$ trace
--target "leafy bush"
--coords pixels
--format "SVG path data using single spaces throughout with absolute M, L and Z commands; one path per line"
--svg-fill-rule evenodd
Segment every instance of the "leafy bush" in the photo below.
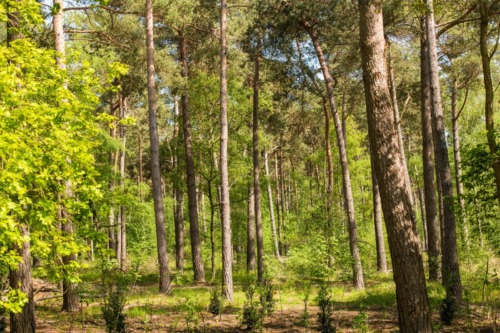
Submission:
M 254 297 L 256 290 L 255 285 L 251 284 L 245 287 L 245 292 L 246 300 L 243 306 L 241 317 L 241 324 L 246 326 L 250 331 L 255 329 L 259 330 L 262 326 L 262 322 L 265 314 L 262 307 L 259 308 L 258 303 L 254 302 Z
M 327 284 L 321 284 L 318 293 L 317 300 L 320 311 L 318 314 L 319 331 L 323 333 L 336 333 L 336 326 L 332 316 L 333 308 L 331 300 L 331 296 L 329 292 Z
M 265 315 L 271 315 L 274 311 L 276 302 L 274 299 L 274 288 L 272 284 L 271 283 L 270 279 L 265 279 L 263 284 L 259 287 L 259 295 L 260 303 L 262 307 L 262 309 Z
M 126 331 L 125 315 L 123 312 L 126 301 L 125 291 L 122 286 L 118 285 L 110 288 L 105 296 L 104 302 L 101 310 L 103 319 L 105 320 L 107 333 L 125 333 Z
M 220 314 L 222 309 L 222 304 L 221 295 L 216 287 L 211 291 L 210 302 L 208 307 L 208 311 L 215 316 Z

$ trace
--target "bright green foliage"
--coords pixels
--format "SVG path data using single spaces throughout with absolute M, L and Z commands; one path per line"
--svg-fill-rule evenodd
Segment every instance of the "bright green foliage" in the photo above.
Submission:
M 57 228 L 58 212 L 64 208 L 76 223 L 89 222 L 89 203 L 101 197 L 99 186 L 93 181 L 96 175 L 92 150 L 100 143 L 96 139 L 97 131 L 92 113 L 97 101 L 95 83 L 90 69 L 83 64 L 71 67 L 69 74 L 57 68 L 54 52 L 38 48 L 28 38 L 15 41 L 8 46 L 0 45 L 0 150 L 0 266 L 4 275 L 6 267 L 15 268 L 20 258 L 13 249 L 24 241 L 17 226 L 25 225 L 29 228 L 33 255 L 58 262 L 61 256 L 79 252 L 82 248 L 69 236 L 62 236 Z M 12 2 L 17 4 L 22 21 L 36 23 L 40 19 L 31 12 L 37 7 L 34 1 Z M 14 311 L 18 310 L 14 303 L 20 304 L 24 302 L 23 296 L 12 290 L 9 302 L 0 305 Z M 64 195 L 67 188 L 67 183 L 71 183 L 74 199 Z M 56 279 L 61 279 L 61 271 L 52 271 L 51 275 Z M 1 16 L 5 21 L 5 5 L 3 3 Z

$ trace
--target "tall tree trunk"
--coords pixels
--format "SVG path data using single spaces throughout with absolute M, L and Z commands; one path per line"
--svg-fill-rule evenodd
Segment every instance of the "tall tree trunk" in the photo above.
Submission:
M 262 285 L 264 282 L 264 273 L 265 269 L 264 262 L 264 247 L 262 221 L 261 200 L 260 175 L 259 156 L 259 122 L 258 118 L 259 114 L 259 100 L 260 68 L 261 46 L 262 33 L 260 31 L 257 36 L 257 46 L 255 54 L 254 64 L 253 97 L 253 124 L 252 128 L 253 150 L 253 172 L 254 188 L 253 192 L 254 196 L 255 224 L 257 239 L 257 262 L 258 280 Z
M 254 188 L 253 184 L 249 186 L 248 193 L 248 209 L 247 232 L 247 272 L 250 272 L 254 270 L 256 265 L 255 246 L 255 203 Z
M 117 232 L 118 245 L 116 250 L 117 252 L 117 257 L 119 266 L 122 270 L 126 270 L 126 224 L 125 207 L 121 204 L 118 209 L 118 234 Z M 122 146 L 119 155 L 120 186 L 124 191 L 125 167 L 125 161 L 126 153 L 125 155 L 126 143 L 126 131 L 125 126 L 120 124 L 119 127 L 119 136 L 122 142 Z M 120 119 L 124 119 L 126 116 L 127 102 L 127 98 L 120 93 L 119 95 L 120 101 Z
M 480 4 L 480 50 L 482 63 L 483 77 L 485 92 L 485 119 L 487 134 L 487 139 L 490 152 L 493 158 L 493 168 L 495 176 L 495 181 L 497 192 L 497 198 L 500 204 L 500 157 L 497 156 L 497 152 L 498 148 L 495 136 L 494 113 L 493 105 L 494 97 L 494 91 L 492 81 L 490 64 L 491 60 L 495 53 L 496 47 L 491 54 L 488 50 L 488 36 L 489 4 L 490 1 L 486 0 L 479 0 Z
M 424 188 L 425 216 L 427 231 L 428 264 L 429 268 L 429 280 L 436 281 L 441 279 L 440 260 L 440 240 L 439 236 L 440 232 L 437 211 L 436 184 L 434 178 L 434 145 L 433 140 L 431 96 L 429 74 L 429 67 L 427 39 L 425 30 L 425 19 L 421 18 L 421 37 L 420 41 L 421 51 L 420 64 L 421 86 L 421 111 L 422 133 L 422 154 L 423 172 Z
M 228 125 L 227 114 L 228 110 L 227 101 L 227 39 L 226 35 L 227 23 L 227 0 L 221 0 L 221 15 L 220 38 L 220 58 L 221 62 L 220 77 L 220 124 L 221 128 L 220 141 L 220 162 L 221 184 L 221 212 L 222 234 L 222 259 L 223 263 L 222 274 L 222 280 L 224 292 L 227 299 L 232 303 L 233 297 L 232 258 L 232 248 L 230 212 L 229 182 L 228 175 Z
M 65 53 L 64 21 L 63 11 L 64 9 L 64 0 L 55 0 L 53 2 L 55 11 L 53 15 L 53 21 L 55 40 L 56 62 L 60 70 L 66 70 Z M 76 290 L 76 284 L 69 281 L 68 277 L 63 277 L 63 301 L 62 310 L 74 312 L 79 310 L 79 301 L 78 294 Z M 73 226 L 68 217 L 62 225 L 63 227 L 63 232 L 69 233 L 73 233 Z M 62 260 L 65 266 L 70 266 L 72 261 L 76 261 L 76 254 L 74 253 L 67 256 L 63 256 Z M 73 197 L 72 185 L 70 181 L 66 181 L 66 197 Z M 63 87 L 67 88 L 67 84 L 63 83 Z M 71 162 L 68 158 L 68 163 L 72 163 Z
M 174 181 L 173 186 L 173 192 L 174 202 L 173 206 L 174 216 L 175 241 L 176 257 L 176 269 L 182 272 L 184 269 L 185 254 L 184 253 L 184 225 L 183 202 L 183 197 L 180 186 L 179 181 Z M 173 142 L 177 142 L 179 131 L 179 109 L 178 96 L 174 96 L 174 115 Z M 178 158 L 177 154 L 173 154 L 172 159 L 172 164 L 175 171 L 178 167 Z
M 326 211 L 327 229 L 325 232 L 327 240 L 327 251 L 328 261 L 329 267 L 333 267 L 334 262 L 334 258 L 332 252 L 331 236 L 333 228 L 332 223 L 332 216 L 333 194 L 333 161 L 331 149 L 330 136 L 330 120 L 326 98 L 322 98 L 323 109 L 324 113 L 325 121 L 325 148 L 327 163 L 327 171 L 326 194 Z
M 269 169 L 268 152 L 264 150 L 264 157 L 265 169 L 267 181 L 267 188 L 269 208 L 270 214 L 271 226 L 276 258 L 280 259 L 280 253 L 279 242 L 276 225 L 274 211 L 273 199 L 272 194 L 271 183 L 271 179 Z
M 459 116 L 464 107 L 460 110 L 457 110 L 458 93 L 458 85 L 456 80 L 454 78 L 452 88 L 452 121 L 453 143 L 454 162 L 455 170 L 455 177 L 457 193 L 457 197 L 459 205 L 459 218 L 463 232 L 465 243 L 469 247 L 469 237 L 467 221 L 465 207 L 464 188 L 462 180 L 461 155 L 460 150 L 460 140 L 458 122 Z M 465 106 L 466 96 L 463 106 Z
M 280 201 L 280 207 L 277 208 L 281 210 L 281 227 L 282 233 L 283 247 L 282 252 L 284 256 L 288 255 L 287 231 L 285 215 L 286 209 L 285 210 L 286 204 L 285 181 L 284 173 L 283 160 L 284 160 L 283 155 L 283 140 L 281 137 L 280 142 L 278 149 L 279 157 L 277 154 L 276 156 L 278 163 L 278 167 L 279 175 L 277 176 L 279 180 L 278 185 L 279 183 Z M 319 171 L 318 176 L 319 178 Z
M 324 78 L 331 110 L 332 116 L 334 120 L 341 164 L 343 184 L 344 201 L 347 212 L 350 252 L 353 259 L 353 284 L 358 289 L 364 289 L 364 284 L 363 273 L 358 245 L 354 203 L 347 156 L 346 145 L 343 134 L 341 121 L 338 112 L 335 101 L 334 90 L 334 84 L 333 79 L 329 71 L 318 37 L 312 27 L 308 22 L 301 22 L 308 33 L 313 43 Z
M 377 271 L 380 272 L 387 273 L 387 262 L 385 248 L 385 243 L 383 231 L 382 206 L 380 191 L 379 185 L 375 169 L 375 159 L 373 151 L 370 148 L 370 153 L 372 180 L 373 204 L 373 213 L 375 230 L 375 234 L 377 257 Z
M 385 49 L 384 33 L 382 11 L 382 0 L 359 0 L 360 18 L 360 39 L 370 144 L 375 160 L 375 169 L 379 183 L 385 222 L 388 235 L 395 281 L 400 333 L 421 333 L 432 332 L 431 315 L 426 289 L 426 284 L 419 239 L 414 231 L 412 219 L 412 210 L 404 176 L 405 171 L 402 162 L 388 84 L 386 64 L 384 55 Z
M 167 294 L 170 290 L 170 280 L 169 263 L 167 249 L 167 245 L 164 212 L 159 153 L 159 141 L 157 123 L 157 108 L 155 78 L 154 55 L 153 22 L 153 15 L 152 0 L 146 0 L 146 31 L 147 53 L 147 77 L 148 99 L 149 126 L 151 157 L 151 169 L 155 217 L 158 259 L 160 280 L 159 278 L 159 292 Z
M 453 203 L 453 187 L 446 141 L 439 78 L 439 70 L 438 65 L 433 2 L 432 0 L 427 0 L 428 12 L 426 16 L 426 27 L 429 58 L 430 85 L 432 105 L 432 116 L 434 124 L 436 143 L 436 162 L 438 174 L 441 183 L 441 187 L 443 198 L 443 227 L 442 248 L 442 272 L 443 284 L 446 290 L 447 299 L 460 301 L 462 296 L 462 290 L 459 267 L 456 233 L 456 228 Z
M 182 69 L 181 74 L 185 81 L 185 86 L 181 96 L 181 110 L 183 122 L 184 145 L 185 151 L 186 174 L 188 194 L 188 206 L 190 225 L 190 232 L 192 256 L 194 275 L 194 280 L 199 283 L 205 281 L 204 267 L 201 250 L 198 215 L 197 193 L 196 184 L 195 166 L 194 162 L 192 144 L 191 126 L 190 119 L 187 81 L 188 75 L 188 69 L 186 43 L 185 37 L 179 31 L 179 59 Z

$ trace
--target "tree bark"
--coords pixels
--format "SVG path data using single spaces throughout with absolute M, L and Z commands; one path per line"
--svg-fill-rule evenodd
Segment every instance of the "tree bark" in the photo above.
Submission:
M 370 148 L 370 155 L 372 179 L 373 213 L 374 220 L 375 234 L 377 257 L 377 272 L 387 273 L 387 262 L 385 248 L 385 243 L 383 231 L 382 206 L 381 198 L 380 194 L 380 190 L 376 173 L 375 168 L 375 159 L 373 151 Z
M 264 150 L 264 157 L 265 169 L 267 181 L 267 188 L 269 208 L 272 232 L 273 239 L 275 251 L 275 255 L 277 259 L 281 259 L 280 256 L 280 252 L 279 243 L 276 226 L 274 211 L 273 198 L 272 193 L 270 173 L 269 171 L 268 152 Z
M 257 36 L 257 46 L 255 54 L 254 64 L 253 97 L 253 124 L 252 128 L 253 150 L 253 183 L 254 187 L 253 191 L 254 199 L 255 228 L 257 239 L 257 275 L 259 283 L 264 284 L 264 273 L 265 269 L 264 262 L 264 247 L 262 221 L 261 200 L 260 175 L 259 156 L 259 136 L 258 132 L 259 128 L 259 123 L 258 119 L 259 111 L 259 92 L 261 45 L 262 34 L 259 32 Z
M 153 15 L 152 0 L 146 0 L 146 31 L 147 53 L 147 77 L 148 99 L 149 126 L 151 157 L 151 168 L 154 206 L 157 244 L 157 249 L 159 268 L 159 292 L 167 294 L 170 290 L 170 277 L 165 224 L 163 200 L 159 156 L 159 142 L 157 124 L 157 108 L 155 78 L 154 56 Z
M 480 0 L 480 50 L 482 63 L 483 77 L 485 92 L 485 121 L 487 133 L 487 140 L 489 148 L 493 161 L 493 169 L 495 176 L 495 181 L 497 192 L 497 199 L 500 205 L 500 158 L 497 153 L 498 148 L 495 136 L 494 113 L 493 105 L 494 97 L 494 91 L 492 81 L 490 64 L 491 60 L 494 55 L 496 48 L 491 55 L 488 49 L 488 29 L 489 11 L 488 0 Z
M 22 259 L 15 270 L 11 269 L 9 273 L 9 284 L 11 289 L 18 289 L 27 296 L 28 300 L 24 305 L 19 313 L 10 312 L 10 332 L 15 333 L 34 333 L 36 328 L 35 313 L 31 272 L 31 265 L 30 244 L 29 239 L 22 243 L 21 247 L 15 247 L 15 250 Z M 30 234 L 29 229 L 25 224 L 19 224 L 19 230 L 22 236 L 28 238 Z
M 438 220 L 436 200 L 436 184 L 434 178 L 434 172 L 435 168 L 434 161 L 434 150 L 432 120 L 430 81 L 429 78 L 429 67 L 427 38 L 425 30 L 425 19 L 421 18 L 421 37 L 420 41 L 421 49 L 420 65 L 421 85 L 421 106 L 422 138 L 422 153 L 423 173 L 424 187 L 425 217 L 427 229 L 427 244 L 428 254 L 429 280 L 433 281 L 437 281 L 441 279 L 440 261 L 440 240 L 439 235 L 440 233 Z
M 319 40 L 318 36 L 309 23 L 303 21 L 302 24 L 308 33 L 314 46 L 321 68 L 325 81 L 328 99 L 330 105 L 331 111 L 335 126 L 341 164 L 345 207 L 347 211 L 350 251 L 353 258 L 353 284 L 358 289 L 364 289 L 364 284 L 362 264 L 358 246 L 357 233 L 354 204 L 347 156 L 346 145 L 342 129 L 342 125 L 335 102 L 334 89 L 334 84 L 333 79 L 329 71 Z
M 188 206 L 190 225 L 190 231 L 192 258 L 195 282 L 201 283 L 205 281 L 205 275 L 201 249 L 199 228 L 197 194 L 195 168 L 192 145 L 191 125 L 190 120 L 187 82 L 188 74 L 188 68 L 186 44 L 186 40 L 182 33 L 183 32 L 179 32 L 179 59 L 182 69 L 181 74 L 184 79 L 186 84 L 181 95 L 181 110 L 183 122 L 184 145 L 185 151 L 186 174 L 188 194 Z
M 457 301 L 461 301 L 462 295 L 462 289 L 459 269 L 455 219 L 453 203 L 453 187 L 446 141 L 444 121 L 442 106 L 439 78 L 439 70 L 438 65 L 433 4 L 433 0 L 427 0 L 428 12 L 426 16 L 426 26 L 430 80 L 430 84 L 432 107 L 432 116 L 434 124 L 436 144 L 436 163 L 438 174 L 440 180 L 443 199 L 443 225 L 442 248 L 442 272 L 443 284 L 446 290 L 447 298 Z
M 385 59 L 385 45 L 383 29 L 382 0 L 359 0 L 360 18 L 360 40 L 370 143 L 375 159 L 375 168 L 380 187 L 384 216 L 388 235 L 395 281 L 400 333 L 432 332 L 431 315 L 427 293 L 419 239 L 414 231 L 412 219 L 412 210 L 404 176 L 405 171 L 402 162 L 388 84 L 388 77 Z
M 220 125 L 221 129 L 220 140 L 220 162 L 221 184 L 221 212 L 222 234 L 222 260 L 223 262 L 222 275 L 224 293 L 228 301 L 232 302 L 233 298 L 232 258 L 232 248 L 230 212 L 229 182 L 228 175 L 228 125 L 227 114 L 228 110 L 227 101 L 227 39 L 226 35 L 227 23 L 227 0 L 221 0 L 221 15 L 220 38 L 220 58 L 221 62 L 220 77 Z

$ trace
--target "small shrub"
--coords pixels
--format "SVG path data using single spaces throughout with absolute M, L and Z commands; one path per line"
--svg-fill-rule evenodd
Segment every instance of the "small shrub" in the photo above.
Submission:
M 189 299 L 186 300 L 184 304 L 184 308 L 187 312 L 187 314 L 185 318 L 186 322 L 187 330 L 190 332 L 194 332 L 196 329 L 199 323 L 200 318 L 199 313 L 198 307 L 196 302 L 189 298 Z
M 319 331 L 323 333 L 336 333 L 336 326 L 332 317 L 333 308 L 330 295 L 326 284 L 321 284 L 318 293 L 317 300 L 320 311 L 318 314 Z
M 310 294 L 311 288 L 310 284 L 307 284 L 305 289 L 304 292 L 304 299 L 303 297 L 304 307 L 303 312 L 301 318 L 300 325 L 304 327 L 310 327 L 310 318 L 308 310 L 308 305 Z
M 370 332 L 369 327 L 368 319 L 368 315 L 364 307 L 362 306 L 360 311 L 354 318 L 353 327 L 360 333 L 366 333 Z
M 443 301 L 441 305 L 440 312 L 440 318 L 442 323 L 448 325 L 450 325 L 453 320 L 454 319 L 457 308 L 456 300 L 452 297 L 446 297 Z
M 245 292 L 246 300 L 243 306 L 241 316 L 241 324 L 246 326 L 250 330 L 258 330 L 262 327 L 262 323 L 264 315 L 263 309 L 258 307 L 258 304 L 254 301 L 254 297 L 256 290 L 254 285 L 247 285 Z
M 215 316 L 219 315 L 221 312 L 222 308 L 222 304 L 221 295 L 216 287 L 211 291 L 210 302 L 208 307 L 208 311 Z
M 118 285 L 109 289 L 105 296 L 101 311 L 106 324 L 106 333 L 126 333 L 125 315 L 123 312 L 126 301 L 126 298 L 124 290 L 122 286 Z
M 269 279 L 265 279 L 263 284 L 260 286 L 259 291 L 259 297 L 263 312 L 266 314 L 264 315 L 270 315 L 274 312 L 275 308 L 276 301 L 274 299 L 274 289 Z

